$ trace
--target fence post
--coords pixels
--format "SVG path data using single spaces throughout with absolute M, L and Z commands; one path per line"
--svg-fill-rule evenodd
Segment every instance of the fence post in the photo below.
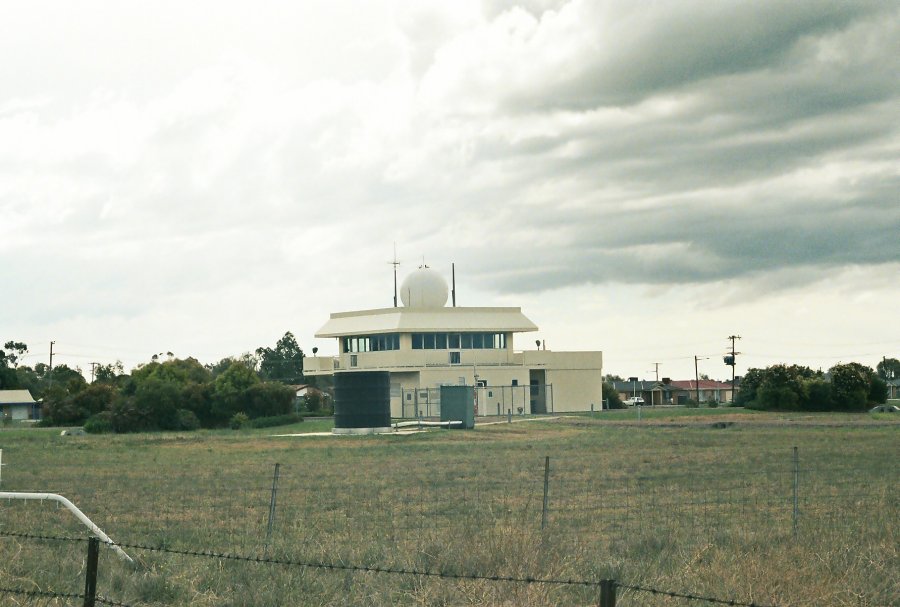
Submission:
M 616 584 L 615 580 L 601 580 L 601 584 L 600 607 L 615 607 L 616 603 Z
M 279 477 L 280 463 L 275 464 L 273 479 L 267 528 L 266 539 L 264 550 L 264 556 L 267 556 L 269 542 L 270 542 L 273 529 L 274 521 L 276 510 L 276 502 L 277 486 Z
M 83 607 L 95 607 L 97 578 L 99 547 L 99 540 L 95 537 L 90 537 L 88 541 L 88 551 L 86 569 L 85 589 Z
M 545 530 L 547 523 L 548 512 L 549 506 L 549 484 L 550 462 L 550 457 L 546 455 L 545 460 L 544 480 L 543 497 L 542 514 L 541 523 L 541 530 Z
M 798 526 L 799 518 L 799 462 L 798 447 L 794 446 L 793 449 L 793 514 L 792 518 L 793 524 L 793 534 L 795 539 L 797 539 L 799 530 Z
M 512 409 L 508 409 L 507 411 L 508 423 L 510 423 L 511 425 L 512 417 Z

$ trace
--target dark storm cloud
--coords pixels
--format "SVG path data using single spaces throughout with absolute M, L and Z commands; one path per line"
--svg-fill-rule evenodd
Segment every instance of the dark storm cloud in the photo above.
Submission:
M 628 105 L 667 90 L 677 90 L 708 79 L 776 67 L 789 62 L 796 45 L 812 37 L 818 37 L 839 31 L 858 21 L 891 13 L 892 7 L 887 3 L 778 2 L 747 3 L 664 3 L 649 5 L 638 3 L 610 10 L 604 3 L 589 4 L 582 32 L 587 39 L 596 38 L 596 46 L 585 44 L 579 64 L 565 66 L 534 86 L 514 88 L 507 97 L 510 107 L 523 110 L 544 109 L 582 110 L 602 106 Z
M 508 125 L 470 140 L 473 170 L 503 177 L 507 185 L 473 189 L 470 205 L 493 234 L 512 233 L 500 243 L 487 239 L 468 253 L 486 282 L 501 290 L 539 290 L 590 283 L 622 282 L 666 285 L 742 279 L 754 280 L 785 270 L 811 281 L 841 267 L 900 262 L 900 181 L 898 153 L 900 146 L 900 10 L 888 3 L 796 3 L 687 5 L 680 3 L 637 7 L 614 15 L 600 10 L 580 26 L 617 37 L 599 41 L 596 51 L 557 73 L 536 67 L 532 78 L 518 76 L 509 87 L 497 82 Z M 553 22 L 544 17 L 531 37 L 538 40 Z M 484 200 L 503 200 L 503 212 Z

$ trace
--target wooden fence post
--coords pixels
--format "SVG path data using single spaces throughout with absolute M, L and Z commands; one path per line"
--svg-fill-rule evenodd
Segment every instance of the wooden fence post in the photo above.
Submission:
M 99 547 L 99 540 L 95 537 L 90 537 L 88 543 L 88 549 L 84 598 L 84 607 L 95 607 L 97 578 Z
M 541 524 L 541 530 L 545 530 L 547 523 L 548 512 L 549 506 L 549 484 L 550 462 L 550 457 L 546 455 L 545 460 L 544 480 L 542 513 Z
M 616 603 L 616 584 L 615 580 L 601 580 L 601 586 L 600 607 L 615 607 Z

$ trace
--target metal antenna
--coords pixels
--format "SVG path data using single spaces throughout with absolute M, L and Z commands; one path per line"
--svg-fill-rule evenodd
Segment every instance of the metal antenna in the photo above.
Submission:
M 397 270 L 400 264 L 397 258 L 396 243 L 394 243 L 394 254 L 393 261 L 389 262 L 393 267 L 394 286 L 393 305 L 394 307 L 398 307 L 397 282 Z

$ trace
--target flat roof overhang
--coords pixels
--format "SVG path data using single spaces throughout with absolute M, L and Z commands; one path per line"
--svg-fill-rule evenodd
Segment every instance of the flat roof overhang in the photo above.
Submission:
M 435 332 L 524 332 L 537 331 L 538 327 L 523 314 L 520 308 L 504 307 L 453 307 L 431 308 L 407 308 L 399 307 L 347 312 L 333 313 L 327 323 L 316 332 L 315 337 L 321 338 L 390 333 Z

